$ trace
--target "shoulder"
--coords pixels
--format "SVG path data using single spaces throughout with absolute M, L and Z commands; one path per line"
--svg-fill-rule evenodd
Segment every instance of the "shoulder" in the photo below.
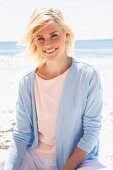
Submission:
M 83 82 L 84 84 L 88 84 L 87 85 L 92 83 L 93 84 L 94 84 L 99 87 L 101 86 L 101 78 L 98 70 L 93 66 L 87 63 L 77 61 L 73 60 L 74 66 L 74 67 L 76 70 L 76 75 L 79 81 Z
M 94 76 L 99 76 L 99 71 L 93 66 L 87 63 L 83 62 L 76 61 L 74 58 L 73 61 L 75 67 L 78 74 L 81 74 L 85 76 L 91 76 L 96 75 Z
M 19 86 L 22 87 L 24 86 L 26 88 L 30 87 L 34 81 L 35 74 L 35 70 L 30 70 L 32 71 L 28 71 L 24 76 L 23 75 L 19 82 Z
M 73 58 L 73 62 L 75 66 L 77 69 L 77 71 L 81 71 L 90 72 L 92 71 L 96 72 L 97 71 L 96 68 L 95 68 L 91 65 L 87 63 L 83 62 L 77 61 L 74 59 Z

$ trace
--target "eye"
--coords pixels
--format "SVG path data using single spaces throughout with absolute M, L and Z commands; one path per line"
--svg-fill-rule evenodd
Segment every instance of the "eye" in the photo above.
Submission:
M 58 36 L 58 34 L 52 34 L 51 37 L 52 39 L 56 39 Z
M 44 38 L 42 37 L 36 37 L 37 42 L 43 42 L 44 40 Z

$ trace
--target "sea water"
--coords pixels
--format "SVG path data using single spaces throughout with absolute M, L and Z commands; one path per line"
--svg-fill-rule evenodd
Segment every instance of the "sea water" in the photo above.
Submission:
M 74 56 L 85 57 L 94 57 L 103 58 L 108 57 L 110 58 L 108 59 L 113 58 L 113 39 L 107 39 L 105 40 L 78 40 L 75 42 L 74 49 L 74 54 L 73 54 Z M 25 49 L 25 47 L 20 46 L 19 47 L 18 42 L 14 41 L 0 41 L 0 56 L 15 56 L 22 53 Z

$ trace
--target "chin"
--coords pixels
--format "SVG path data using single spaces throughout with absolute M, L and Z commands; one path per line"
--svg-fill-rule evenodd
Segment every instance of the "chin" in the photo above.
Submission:
M 52 60 L 50 61 L 54 60 L 58 60 L 59 56 L 57 55 L 47 55 L 49 56 L 45 56 L 46 61 L 47 60 Z

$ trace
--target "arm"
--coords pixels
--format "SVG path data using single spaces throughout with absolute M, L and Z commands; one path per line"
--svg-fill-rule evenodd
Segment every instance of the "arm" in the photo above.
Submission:
M 67 162 L 63 167 L 62 170 L 75 170 L 75 167 L 76 169 L 81 162 L 88 154 L 88 153 L 84 151 L 77 147 Z
M 8 157 L 5 163 L 5 165 L 4 170 L 13 170 L 18 169 L 19 166 L 23 156 L 26 150 L 27 145 L 29 141 L 31 128 L 30 127 L 30 121 L 27 115 L 27 113 L 24 104 L 24 96 L 25 98 L 27 94 L 25 93 L 28 93 L 24 85 L 25 85 L 23 81 L 20 81 L 18 96 L 18 98 L 16 106 L 16 127 L 13 133 L 13 135 L 9 149 Z
M 83 135 L 78 144 L 77 147 L 68 160 L 62 169 L 63 170 L 73 170 L 78 167 L 81 162 L 93 149 L 97 143 L 101 126 L 101 118 L 102 100 L 102 90 L 100 82 L 100 78 L 98 74 L 96 71 L 92 71 L 94 72 L 88 76 L 90 76 L 88 84 L 87 97 L 85 112 L 83 114 L 83 120 L 82 118 L 83 124 Z

